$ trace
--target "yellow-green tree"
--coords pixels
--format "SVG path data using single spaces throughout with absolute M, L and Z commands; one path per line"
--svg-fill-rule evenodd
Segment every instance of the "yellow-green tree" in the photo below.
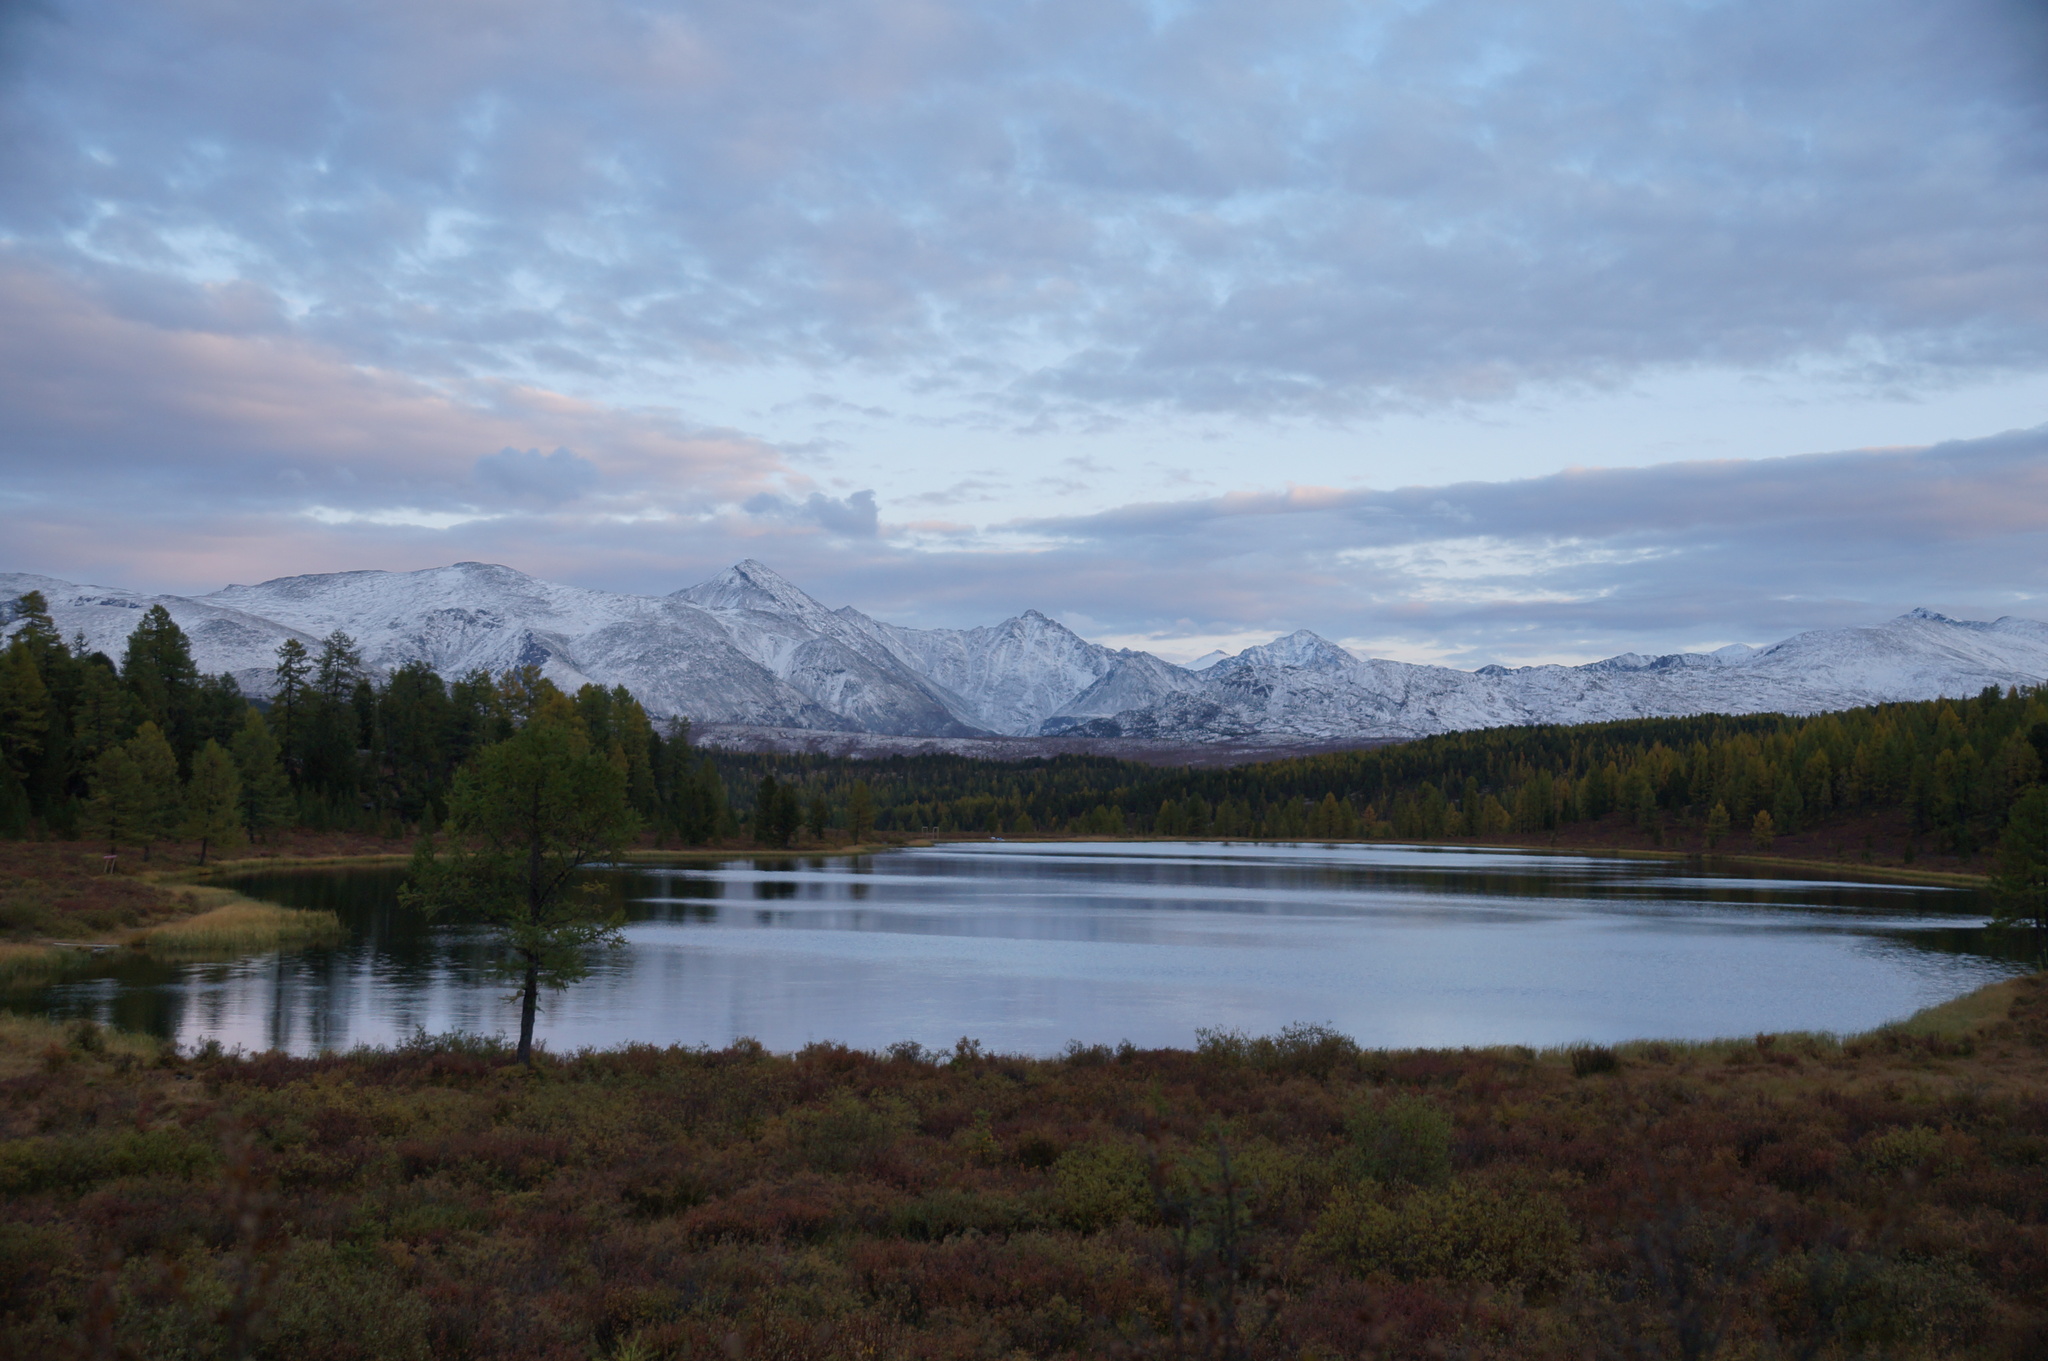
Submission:
M 1709 813 L 1705 825 L 1705 841 L 1709 849 L 1716 848 L 1727 836 L 1730 830 L 1731 819 L 1725 804 L 1717 802 Z
M 232 740 L 232 754 L 240 789 L 241 818 L 250 835 L 258 836 L 288 821 L 291 809 L 290 791 L 278 744 L 261 713 L 252 708 L 247 711 L 241 727 Z
M 586 866 L 614 858 L 638 826 L 628 805 L 626 775 L 602 752 L 593 750 L 587 733 L 559 692 L 537 692 L 528 721 L 506 740 L 487 747 L 456 777 L 446 827 L 450 854 L 438 856 L 428 841 L 416 857 L 402 901 L 429 912 L 457 912 L 500 927 L 508 952 L 505 969 L 521 984 L 519 1061 L 529 1064 L 540 987 L 562 988 L 585 975 L 591 947 L 620 944 L 620 917 L 577 873 Z
M 149 859 L 152 843 L 176 835 L 183 813 L 183 794 L 178 775 L 177 758 L 168 740 L 155 722 L 146 720 L 124 747 L 137 772 L 142 790 L 141 810 L 133 832 L 143 847 L 145 861 Z
M 873 832 L 875 823 L 875 805 L 870 787 L 865 780 L 857 780 L 850 791 L 848 803 L 848 821 L 852 840 L 856 843 L 864 843 Z
M 208 739 L 193 759 L 192 774 L 186 790 L 185 816 L 182 829 L 186 839 L 199 841 L 199 863 L 204 866 L 210 847 L 230 849 L 241 844 L 243 827 L 242 792 L 233 757 L 215 741 Z
M 110 855 L 123 843 L 141 843 L 154 800 L 143 784 L 142 774 L 124 745 L 108 746 L 95 760 L 90 786 L 90 795 L 82 811 L 81 828 L 87 835 L 107 841 Z

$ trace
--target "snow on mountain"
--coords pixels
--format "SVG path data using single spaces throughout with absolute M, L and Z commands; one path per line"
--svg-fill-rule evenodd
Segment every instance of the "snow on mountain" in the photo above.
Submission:
M 1031 735 L 1078 694 L 1093 686 L 1117 664 L 1119 653 L 1084 640 L 1035 609 L 991 627 L 919 630 L 876 624 L 902 661 L 957 698 L 957 713 L 965 721 L 1000 735 Z
M 667 599 L 691 604 L 718 621 L 736 648 L 811 701 L 845 721 L 830 726 L 897 735 L 974 736 L 988 729 L 960 718 L 959 710 L 970 707 L 906 663 L 891 646 L 884 627 L 851 609 L 833 612 L 756 560 L 746 560 L 707 582 L 675 593 Z
M 52 618 L 68 641 L 83 636 L 87 651 L 104 652 L 118 662 L 144 611 L 161 603 L 192 642 L 194 652 L 208 673 L 231 672 L 246 692 L 268 693 L 278 647 L 289 636 L 311 645 L 314 638 L 276 620 L 221 604 L 170 595 L 147 596 L 122 589 L 72 583 L 40 575 L 0 573 L 0 600 L 8 609 L 20 595 L 39 590 L 48 602 Z
M 1401 737 L 1513 724 L 1588 722 L 1709 712 L 1814 712 L 1888 701 L 1975 694 L 1988 685 L 2038 684 L 2048 677 L 2048 624 L 2008 617 L 1986 625 L 1915 611 L 1876 628 L 1809 631 L 1763 650 L 1737 646 L 1709 654 L 1623 655 L 1579 666 L 1486 667 L 1474 672 L 1358 658 L 1310 633 L 1297 633 L 1216 664 L 1198 676 L 1198 687 L 1179 695 L 1057 728 L 1064 736 L 1095 737 L 1122 735 L 1193 741 L 1258 736 L 1325 742 L 1345 736 Z
M 1306 630 L 1183 668 L 1141 652 L 1091 644 L 1035 610 L 990 627 L 916 630 L 879 622 L 849 607 L 833 610 L 751 559 L 702 584 L 661 597 L 609 593 L 544 582 L 505 567 L 473 562 L 409 573 L 367 571 L 292 577 L 190 597 L 155 596 L 25 574 L 0 575 L 0 602 L 40 589 L 63 633 L 117 658 L 143 610 L 161 603 L 189 635 L 202 670 L 232 672 L 249 694 L 269 693 L 277 646 L 290 636 L 312 647 L 337 628 L 350 634 L 379 672 L 420 660 L 445 676 L 535 663 L 561 685 L 627 685 L 654 714 L 736 726 L 966 740 L 998 736 L 1326 744 L 1513 724 L 1578 722 L 1709 712 L 1810 712 L 1894 700 L 1975 694 L 1987 685 L 2038 684 L 2048 677 L 2048 623 L 2008 617 L 1989 623 L 1953 620 L 1921 609 L 1876 627 L 1814 630 L 1761 649 L 1735 644 L 1710 654 L 1620 655 L 1580 666 L 1485 667 L 1472 671 L 1361 658 Z

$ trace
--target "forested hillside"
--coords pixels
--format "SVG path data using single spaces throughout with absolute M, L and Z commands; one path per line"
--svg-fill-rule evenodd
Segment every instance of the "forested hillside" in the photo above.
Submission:
M 1815 716 L 1710 716 L 1463 732 L 1392 746 L 1221 769 L 1171 770 L 1093 756 L 1002 763 L 941 755 L 867 760 L 694 751 L 685 724 L 654 725 L 626 690 L 585 686 L 571 699 L 594 743 L 626 771 L 635 811 L 662 844 L 817 845 L 874 834 L 1097 835 L 1444 839 L 1547 836 L 1589 826 L 1626 831 L 1648 845 L 1758 849 L 1817 825 L 1861 826 L 1866 853 L 1877 829 L 1900 851 L 1970 856 L 2011 838 L 2031 864 L 2048 858 L 2048 693 L 1990 688 L 1973 699 L 1891 704 Z M 251 833 L 285 825 L 399 833 L 440 818 L 453 772 L 481 746 L 506 737 L 551 687 L 534 668 L 445 679 L 418 665 L 373 679 L 347 636 L 336 632 L 314 653 L 288 642 L 279 652 L 277 697 L 259 713 L 227 678 L 199 675 L 183 635 L 161 608 L 144 614 L 119 661 L 65 644 L 32 594 L 15 603 L 15 628 L 0 664 L 0 832 L 102 837 L 115 843 Z M 203 808 L 233 803 L 231 820 Z

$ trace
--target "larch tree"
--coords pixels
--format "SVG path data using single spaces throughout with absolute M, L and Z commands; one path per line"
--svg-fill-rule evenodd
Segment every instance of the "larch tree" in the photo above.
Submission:
M 186 789 L 185 814 L 182 829 L 185 838 L 199 842 L 199 864 L 205 865 L 210 848 L 231 849 L 241 843 L 243 824 L 241 783 L 232 756 L 216 742 L 209 739 L 194 757 L 191 778 Z
M 856 780 L 850 792 L 848 806 L 849 827 L 852 839 L 856 843 L 864 842 L 874 831 L 876 811 L 872 792 L 866 780 Z
M 400 900 L 429 913 L 452 912 L 488 922 L 504 932 L 507 971 L 518 981 L 521 1006 L 518 1059 L 529 1065 L 540 988 L 563 988 L 585 975 L 592 947 L 620 944 L 620 914 L 603 900 L 601 886 L 578 879 L 580 869 L 615 858 L 638 827 L 628 804 L 626 776 L 605 752 L 596 751 L 565 697 L 539 690 L 529 719 L 509 738 L 483 749 L 455 778 L 445 829 L 449 853 L 441 855 L 424 839 Z
M 261 713 L 251 707 L 247 712 L 231 746 L 240 792 L 241 817 L 250 834 L 257 837 L 287 822 L 291 812 L 290 789 L 280 757 L 279 747 Z
M 110 855 L 117 852 L 121 843 L 142 843 L 154 800 L 144 784 L 142 774 L 124 744 L 107 747 L 94 761 L 89 797 L 83 809 L 81 828 L 89 835 L 106 841 Z
M 140 781 L 143 798 L 133 831 L 143 848 L 145 861 L 149 860 L 152 843 L 175 835 L 182 817 L 183 801 L 175 753 L 157 724 L 146 720 L 124 747 Z

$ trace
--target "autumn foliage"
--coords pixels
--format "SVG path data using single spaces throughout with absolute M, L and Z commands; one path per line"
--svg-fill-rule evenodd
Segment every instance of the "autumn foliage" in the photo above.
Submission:
M 2034 1357 L 2048 1345 L 2048 981 L 2009 984 L 2010 1010 L 1972 1033 L 1892 1030 L 1842 1044 L 1806 1037 L 1615 1049 L 1368 1052 L 1312 1026 L 1264 1040 L 1212 1033 L 1195 1052 L 1081 1048 L 1047 1061 L 902 1046 L 879 1056 L 822 1044 L 782 1057 L 745 1042 L 717 1052 L 639 1047 L 514 1063 L 497 1042 L 427 1037 L 396 1050 L 320 1057 L 179 1055 L 85 1028 L 13 1042 L 0 1065 L 0 1354 L 486 1358 L 1194 1356 L 1289 1357 Z

